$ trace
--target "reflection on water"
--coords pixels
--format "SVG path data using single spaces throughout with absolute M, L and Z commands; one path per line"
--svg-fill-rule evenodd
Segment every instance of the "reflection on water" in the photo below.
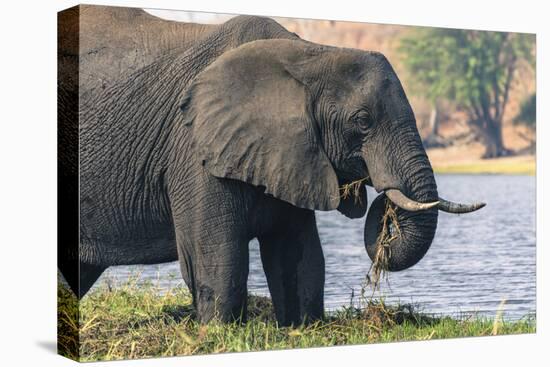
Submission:
M 467 202 L 477 200 L 488 202 L 488 206 L 476 213 L 464 215 L 455 215 L 440 213 L 438 230 L 431 248 L 425 257 L 414 268 L 389 275 L 389 285 L 382 282 L 380 294 L 384 296 L 387 302 L 416 303 L 425 312 L 457 316 L 474 312 L 491 316 L 495 313 L 501 300 L 506 299 L 504 318 L 516 319 L 535 312 L 536 279 L 535 268 L 536 251 L 535 246 L 535 176 L 471 175 L 438 175 L 437 179 L 440 195 L 451 200 Z M 326 262 L 325 308 L 332 309 L 349 304 L 353 288 L 356 300 L 371 262 L 366 253 L 363 243 L 363 227 L 365 218 L 351 220 L 336 212 L 317 212 L 317 221 Z M 142 280 L 151 280 L 165 288 L 182 285 L 178 263 L 160 265 L 111 267 L 101 278 L 108 278 L 117 282 L 126 280 L 130 274 L 140 271 Z M 250 243 L 250 262 L 249 291 L 256 294 L 269 295 L 260 260 L 258 244 L 255 240 Z M 377 194 L 369 189 L 370 202 Z

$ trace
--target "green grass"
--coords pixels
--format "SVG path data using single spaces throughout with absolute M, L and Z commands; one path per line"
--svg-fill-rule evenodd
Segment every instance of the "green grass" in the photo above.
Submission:
M 163 296 L 158 295 L 153 285 L 136 285 L 135 281 L 118 288 L 103 286 L 83 298 L 79 310 L 74 295 L 61 286 L 59 290 L 58 327 L 61 334 L 58 345 L 60 354 L 82 361 L 111 360 L 213 353 L 268 350 L 415 340 L 508 334 L 535 333 L 535 320 L 528 318 L 513 322 L 480 318 L 459 320 L 448 317 L 438 318 L 419 313 L 411 305 L 388 306 L 382 301 L 369 301 L 362 308 L 348 307 L 327 316 L 325 320 L 297 328 L 279 327 L 274 319 L 271 302 L 267 298 L 253 296 L 249 298 L 248 322 L 244 324 L 222 324 L 217 322 L 201 325 L 195 320 L 190 296 L 186 289 L 174 289 Z M 80 331 L 74 320 L 80 317 Z M 80 335 L 80 350 L 76 349 Z
M 435 173 L 454 174 L 460 173 L 471 174 L 505 174 L 528 175 L 535 175 L 536 169 L 536 165 L 534 160 L 530 161 L 506 161 L 491 160 L 487 161 L 482 161 L 464 164 L 456 164 L 445 166 L 434 166 Z

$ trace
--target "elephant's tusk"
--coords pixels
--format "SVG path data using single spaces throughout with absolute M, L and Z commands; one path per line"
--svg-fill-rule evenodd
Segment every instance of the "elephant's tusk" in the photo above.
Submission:
M 471 204 L 464 204 L 451 202 L 444 199 L 440 197 L 439 202 L 438 209 L 445 212 L 457 214 L 468 213 L 478 210 L 484 207 L 487 204 L 482 202 Z
M 413 200 L 407 197 L 400 191 L 396 189 L 390 189 L 385 191 L 386 196 L 396 205 L 400 208 L 409 211 L 420 211 L 429 209 L 439 205 L 441 203 L 438 201 L 427 203 L 421 203 Z

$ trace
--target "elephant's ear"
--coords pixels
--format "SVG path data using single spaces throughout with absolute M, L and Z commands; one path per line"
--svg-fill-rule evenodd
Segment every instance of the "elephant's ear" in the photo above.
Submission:
M 301 41 L 277 40 L 266 40 L 248 43 L 224 54 L 199 74 L 187 91 L 186 101 L 182 107 L 187 116 L 187 124 L 192 130 L 194 145 L 198 153 L 200 161 L 209 173 L 217 177 L 235 179 L 265 188 L 265 193 L 302 208 L 321 210 L 332 210 L 339 206 L 338 183 L 334 170 L 320 143 L 317 125 L 311 116 L 308 93 L 305 86 L 288 72 L 288 67 L 295 62 L 306 62 L 311 55 L 307 53 Z

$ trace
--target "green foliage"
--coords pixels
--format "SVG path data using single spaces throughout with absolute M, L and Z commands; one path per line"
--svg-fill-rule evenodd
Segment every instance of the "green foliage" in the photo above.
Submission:
M 502 135 L 502 121 L 517 67 L 523 62 L 533 67 L 535 62 L 534 51 L 535 42 L 534 35 L 526 34 L 453 29 L 419 28 L 401 40 L 399 50 L 404 56 L 404 63 L 413 79 L 413 90 L 424 95 L 433 103 L 439 99 L 445 99 L 452 102 L 459 108 L 468 112 L 470 125 L 477 134 L 484 139 L 487 150 L 485 154 L 487 158 L 505 155 L 509 151 L 503 146 Z
M 272 305 L 268 298 L 249 296 L 248 320 L 246 324 L 212 322 L 203 326 L 196 320 L 188 291 L 184 288 L 175 288 L 160 296 L 154 285 L 138 284 L 132 281 L 121 287 L 97 287 L 80 302 L 79 328 L 80 342 L 79 357 L 62 348 L 61 353 L 81 361 L 110 360 L 213 353 L 283 349 L 398 341 L 501 334 L 531 333 L 535 331 L 534 319 L 529 318 L 514 322 L 486 319 L 454 319 L 449 317 L 437 318 L 422 314 L 409 305 L 389 306 L 382 301 L 368 301 L 362 308 L 348 307 L 326 316 L 325 320 L 296 328 L 279 327 L 274 318 Z M 63 301 L 59 310 L 59 321 L 64 327 L 67 322 L 65 307 L 68 303 Z M 66 299 L 68 291 L 59 294 L 62 300 Z M 68 322 L 75 328 L 73 320 Z
M 517 116 L 515 117 L 514 122 L 518 124 L 521 123 L 534 128 L 536 124 L 536 93 L 534 93 L 526 99 L 521 103 L 520 110 Z
M 451 29 L 421 28 L 401 40 L 400 50 L 405 56 L 404 63 L 412 76 L 418 91 L 425 94 L 432 101 L 442 97 L 455 102 L 461 107 L 474 108 L 486 103 L 494 106 L 497 102 L 502 100 L 515 70 L 518 60 L 525 60 L 531 64 L 535 63 L 532 52 L 534 45 L 534 35 L 525 34 Z

